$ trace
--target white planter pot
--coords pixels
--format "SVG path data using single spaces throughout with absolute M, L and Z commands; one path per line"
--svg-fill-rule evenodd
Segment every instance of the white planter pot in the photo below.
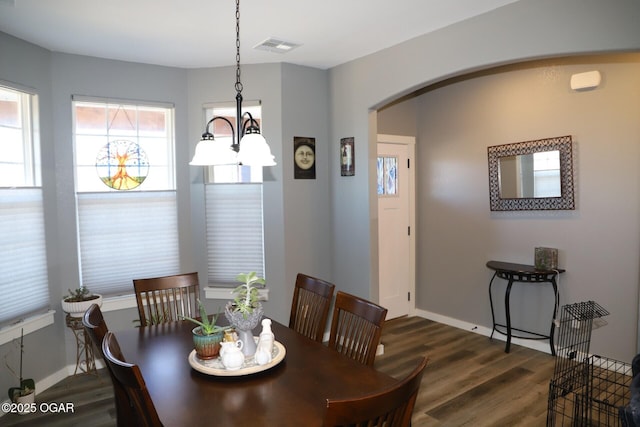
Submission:
M 35 411 L 33 405 L 35 401 L 35 391 L 32 392 L 24 396 L 15 396 L 15 403 L 17 404 L 18 414 L 23 415 L 28 414 Z
M 99 294 L 94 294 L 97 298 L 92 300 L 77 302 L 68 302 L 64 300 L 61 301 L 63 311 L 67 313 L 72 317 L 81 318 L 85 312 L 92 304 L 97 304 L 100 308 L 102 305 L 103 297 Z

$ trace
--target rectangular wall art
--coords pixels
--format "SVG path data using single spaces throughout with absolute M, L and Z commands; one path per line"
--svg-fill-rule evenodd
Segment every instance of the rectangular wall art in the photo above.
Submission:
M 354 140 L 353 136 L 346 138 L 342 138 L 340 141 L 340 156 L 341 172 L 341 176 L 351 176 L 355 175 L 355 163 Z

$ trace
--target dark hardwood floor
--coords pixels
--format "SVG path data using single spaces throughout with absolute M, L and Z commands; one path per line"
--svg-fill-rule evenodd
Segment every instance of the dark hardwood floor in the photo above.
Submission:
M 504 352 L 504 341 L 492 340 L 480 335 L 417 317 L 390 320 L 384 326 L 382 342 L 385 346 L 385 353 L 376 359 L 375 367 L 395 377 L 401 378 L 410 372 L 420 355 L 427 355 L 429 359 L 412 419 L 413 426 L 545 426 L 549 383 L 553 373 L 555 358 L 550 355 L 512 344 L 510 354 Z
M 555 359 L 550 355 L 515 345 L 509 354 L 504 353 L 504 342 L 421 318 L 412 317 L 390 320 L 385 325 L 382 338 L 386 353 L 376 358 L 375 368 L 401 379 L 412 370 L 422 354 L 429 358 L 413 417 L 413 426 L 475 426 L 545 426 L 549 382 L 553 373 Z M 74 414 L 57 413 L 22 415 L 8 414 L 0 418 L 0 426 L 116 426 L 112 386 L 107 373 L 102 369 L 97 376 L 86 375 L 70 377 L 37 395 L 37 402 L 74 402 Z M 210 425 L 209 421 L 203 419 L 203 425 Z M 211 423 L 216 421 L 213 413 Z

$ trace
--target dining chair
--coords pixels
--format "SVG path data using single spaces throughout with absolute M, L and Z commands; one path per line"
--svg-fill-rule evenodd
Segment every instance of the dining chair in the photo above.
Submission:
M 106 362 L 116 379 L 126 392 L 132 405 L 136 425 L 140 426 L 151 427 L 162 426 L 160 419 L 146 387 L 144 379 L 138 366 L 125 361 L 116 337 L 112 332 L 108 331 L 105 335 L 102 344 L 102 350 Z
M 380 340 L 383 324 L 387 313 L 387 309 L 364 299 L 338 290 L 336 297 L 333 313 L 328 347 L 338 351 L 365 365 L 373 366 L 378 345 Z
M 153 278 L 135 279 L 133 281 L 139 316 L 141 326 L 158 324 L 180 320 L 180 316 L 186 316 L 194 318 L 199 316 L 197 301 L 200 297 L 198 272 L 160 277 Z
M 83 315 L 82 321 L 85 332 L 90 338 L 94 346 L 104 359 L 104 354 L 102 351 L 102 342 L 108 330 L 107 326 L 100 308 L 97 304 L 92 304 Z M 125 390 L 115 377 L 107 364 L 107 370 L 109 373 L 113 386 L 115 398 L 116 414 L 118 427 L 132 427 L 136 426 L 130 401 Z
M 385 390 L 358 397 L 341 399 L 327 399 L 324 417 L 324 427 L 350 426 L 364 426 L 407 427 L 411 425 L 411 419 L 421 383 L 424 371 L 428 361 L 428 357 L 423 357 L 417 367 L 404 379 L 393 386 Z
M 299 333 L 318 342 L 322 342 L 323 338 L 335 285 L 321 279 L 299 273 L 296 279 L 291 309 L 289 327 Z

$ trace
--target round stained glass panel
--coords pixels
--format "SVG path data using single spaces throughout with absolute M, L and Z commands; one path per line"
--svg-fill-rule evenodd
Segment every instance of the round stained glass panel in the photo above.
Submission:
M 118 190 L 131 190 L 141 185 L 147 177 L 149 170 L 149 162 L 145 151 L 136 142 L 128 140 L 114 140 L 105 145 L 98 153 L 96 159 L 96 169 L 99 177 L 104 184 L 113 189 Z

